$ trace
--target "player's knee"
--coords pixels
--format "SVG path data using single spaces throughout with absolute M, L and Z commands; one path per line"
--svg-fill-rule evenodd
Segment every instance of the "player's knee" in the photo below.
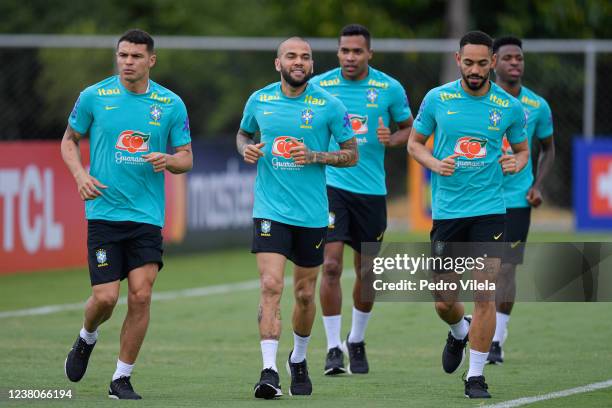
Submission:
M 342 272 L 342 264 L 335 259 L 331 258 L 325 260 L 323 266 L 323 277 L 329 280 L 339 280 L 341 276 Z
M 129 292 L 128 297 L 128 302 L 130 306 L 144 307 L 149 305 L 151 301 L 152 291 L 149 289 L 140 289 L 134 290 Z
M 313 285 L 305 285 L 301 287 L 295 289 L 295 299 L 297 304 L 302 307 L 307 307 L 314 303 L 314 298 L 315 290 Z
M 443 315 L 451 312 L 455 304 L 455 302 L 447 301 L 439 301 L 435 303 L 435 307 L 436 311 L 439 315 Z
M 261 279 L 261 291 L 264 296 L 271 297 L 279 297 L 282 293 L 284 283 L 283 280 L 272 276 L 263 276 Z
M 118 293 L 110 292 L 111 291 L 107 292 L 94 293 L 93 298 L 96 305 L 101 308 L 107 310 L 112 310 L 115 306 L 117 302 L 118 298 Z

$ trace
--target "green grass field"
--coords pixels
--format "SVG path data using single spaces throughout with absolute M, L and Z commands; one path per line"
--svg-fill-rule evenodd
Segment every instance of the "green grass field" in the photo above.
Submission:
M 210 295 L 152 302 L 152 322 L 134 373 L 133 385 L 151 407 L 188 406 L 302 406 L 313 403 L 321 406 L 350 407 L 382 406 L 387 407 L 472 407 L 484 405 L 464 398 L 461 374 L 447 375 L 441 370 L 440 355 L 448 331 L 429 303 L 380 303 L 376 305 L 367 336 L 371 374 L 363 376 L 324 377 L 322 373 L 326 343 L 319 313 L 316 318 L 308 358 L 314 390 L 312 397 L 291 397 L 287 395 L 289 379 L 283 368 L 280 374 L 285 396 L 274 402 L 254 400 L 252 386 L 258 379 L 261 363 L 256 318 L 259 291 L 255 288 Z M 485 371 L 493 398 L 490 404 L 557 391 L 612 379 L 611 305 L 607 303 L 521 303 L 516 306 L 510 325 L 510 335 L 505 348 L 507 362 L 502 366 L 488 366 Z M 106 399 L 107 388 L 117 359 L 119 330 L 126 310 L 125 305 L 119 305 L 110 321 L 101 327 L 99 340 L 90 362 L 88 373 L 79 384 L 69 383 L 63 372 L 64 359 L 82 323 L 82 310 L 69 310 L 40 316 L 0 317 L 0 406 L 115 406 L 117 402 Z M 246 250 L 232 250 L 212 254 L 165 257 L 166 266 L 154 288 L 157 293 L 245 281 L 256 279 L 255 258 Z M 0 276 L 0 312 L 49 305 L 83 302 L 89 294 L 89 281 L 86 269 Z M 537 403 L 534 407 L 612 407 L 612 387 L 601 390 Z M 8 389 L 72 389 L 72 401 L 8 401 Z M 283 335 L 280 343 L 278 363 L 281 369 L 292 345 L 291 328 L 292 287 L 287 286 L 283 301 Z M 352 281 L 348 278 L 343 284 L 345 295 L 343 333 L 348 331 L 350 324 L 350 288 Z M 585 240 L 589 237 L 539 234 L 533 240 Z M 403 234 L 388 234 L 387 241 L 407 239 Z M 425 236 L 413 235 L 408 239 L 425 239 Z

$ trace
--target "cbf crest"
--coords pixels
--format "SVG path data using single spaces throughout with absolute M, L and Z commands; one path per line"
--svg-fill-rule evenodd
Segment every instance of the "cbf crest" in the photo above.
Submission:
M 98 261 L 98 267 L 107 266 L 107 257 L 106 250 L 104 249 L 99 249 L 95 252 L 97 263 Z
M 270 236 L 271 226 L 271 221 L 269 220 L 261 220 L 261 236 Z
M 502 112 L 498 109 L 494 108 L 489 110 L 489 130 L 499 130 L 498 126 L 501 122 L 502 116 Z
M 375 105 L 379 95 L 379 91 L 375 88 L 369 88 L 366 92 L 366 98 L 369 102 L 368 106 L 373 105 Z
M 302 128 L 311 129 L 314 116 L 314 113 L 312 109 L 308 108 L 305 108 L 301 113 L 301 121 L 302 125 L 300 127 Z
M 152 104 L 150 108 L 150 117 L 153 121 L 148 123 L 159 126 L 159 122 L 162 116 L 162 110 L 160 106 L 156 104 Z

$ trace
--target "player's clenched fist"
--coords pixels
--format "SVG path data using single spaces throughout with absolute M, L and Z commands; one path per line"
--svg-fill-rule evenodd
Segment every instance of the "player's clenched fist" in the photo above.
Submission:
M 244 161 L 251 164 L 256 164 L 259 158 L 264 156 L 262 149 L 265 143 L 261 143 L 253 144 L 247 144 L 244 149 L 243 152 Z
M 450 176 L 454 173 L 455 167 L 455 158 L 459 156 L 458 154 L 454 154 L 449 156 L 438 162 L 437 168 L 435 172 L 442 176 Z
M 304 143 L 296 142 L 294 146 L 289 150 L 289 152 L 295 163 L 299 165 L 304 165 L 308 164 L 312 162 L 312 156 L 311 152 L 308 148 Z
M 503 173 L 505 174 L 509 174 L 516 173 L 518 168 L 516 159 L 515 155 L 511 154 L 510 155 L 506 154 L 503 154 L 499 160 L 499 162 L 502 166 Z

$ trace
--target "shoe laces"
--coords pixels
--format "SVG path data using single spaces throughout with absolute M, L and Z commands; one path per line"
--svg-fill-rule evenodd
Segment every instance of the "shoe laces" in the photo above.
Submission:
M 481 389 L 486 390 L 488 389 L 488 385 L 487 385 L 483 376 L 477 376 L 475 377 L 471 377 L 466 381 L 472 386 L 476 386 Z
M 339 348 L 336 347 L 331 349 L 328 352 L 328 358 L 330 359 L 334 359 L 340 356 L 342 352 Z
M 353 357 L 357 359 L 363 359 L 365 354 L 365 344 L 364 342 L 361 342 L 357 343 L 351 343 L 351 348 L 353 353 Z
M 115 381 L 116 386 L 121 390 L 127 390 L 133 392 L 134 392 L 133 388 L 130 381 L 130 377 L 127 377 L 123 376 L 121 377 Z
M 448 336 L 447 343 L 451 349 L 452 348 L 454 351 L 458 351 L 462 350 L 466 343 L 465 340 L 456 339 L 449 331 Z
M 308 374 L 307 367 L 305 361 L 304 362 L 298 363 L 294 363 L 295 373 L 296 378 L 297 382 L 303 382 L 305 381 Z

